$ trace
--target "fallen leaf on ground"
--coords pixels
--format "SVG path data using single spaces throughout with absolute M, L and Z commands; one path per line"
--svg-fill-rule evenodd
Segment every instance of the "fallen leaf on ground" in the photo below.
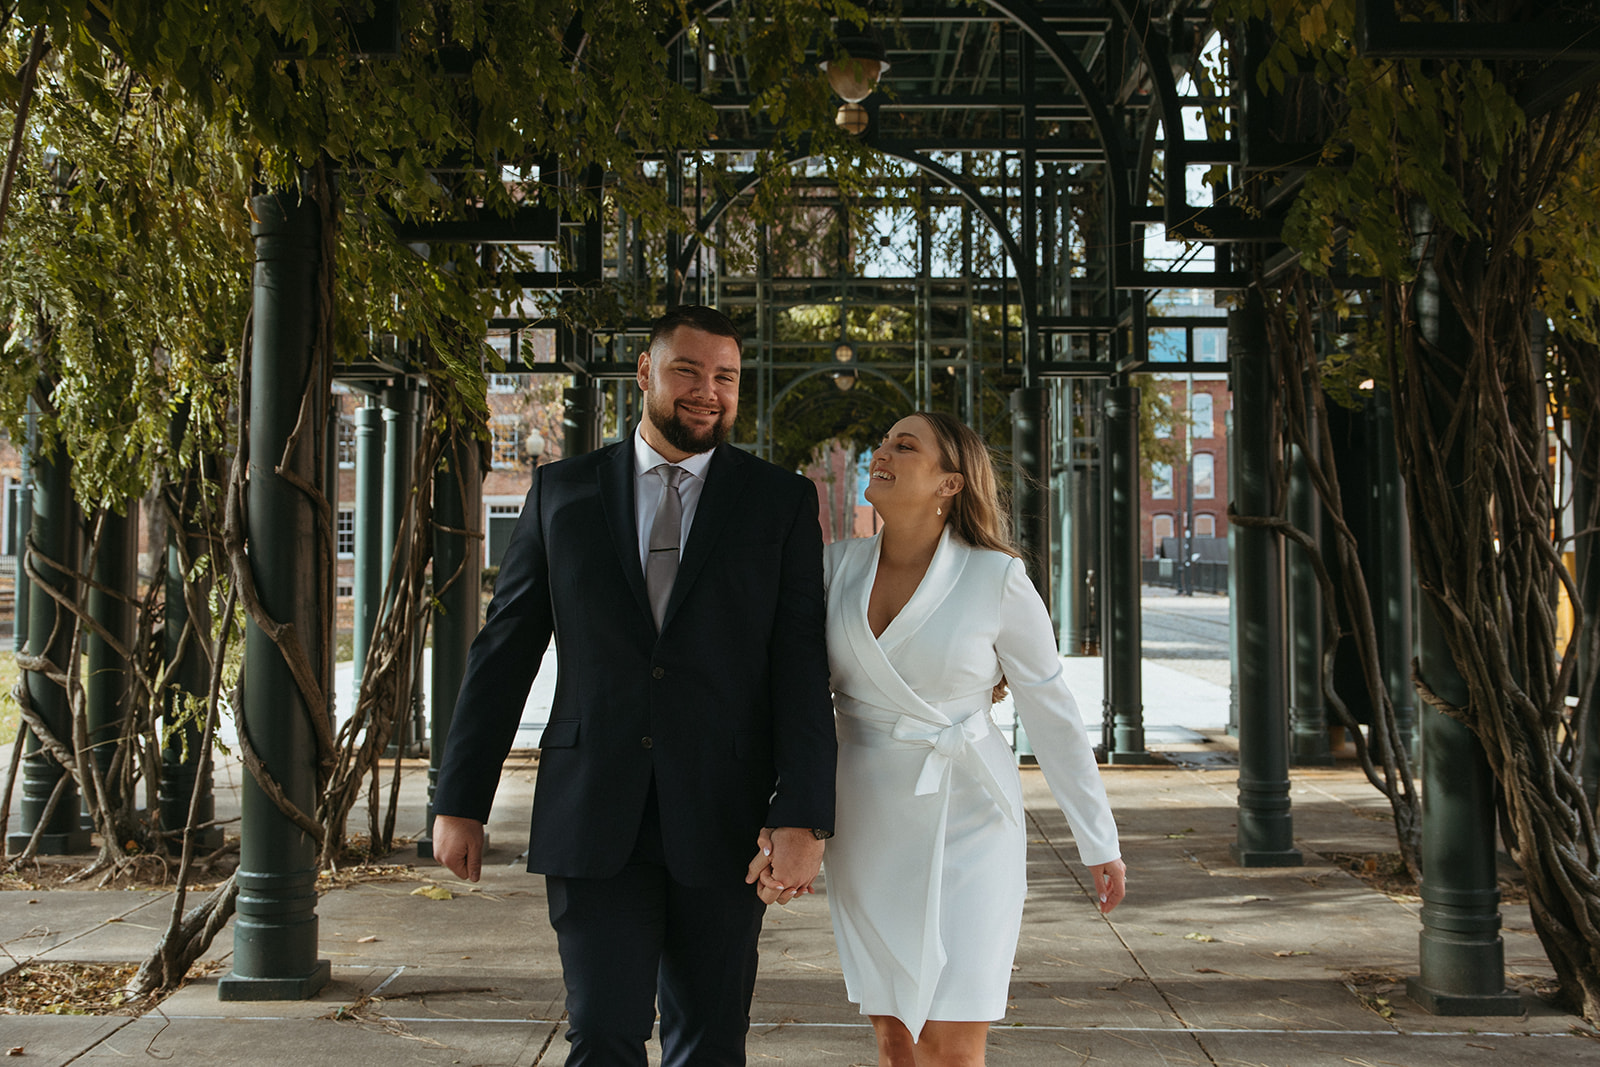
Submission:
M 376 942 L 380 939 L 375 935 L 369 935 L 357 939 L 357 943 L 371 943 Z
M 1274 956 L 1280 958 L 1300 956 L 1307 956 L 1312 953 L 1308 950 L 1280 950 L 1272 952 Z
M 434 885 L 430 885 L 417 888 L 410 895 L 417 895 L 436 900 L 448 900 L 453 899 L 453 895 L 449 889 Z
M 1214 936 L 1208 934 L 1197 932 L 1191 932 L 1184 935 L 1184 939 L 1199 942 L 1213 942 L 1216 940 Z

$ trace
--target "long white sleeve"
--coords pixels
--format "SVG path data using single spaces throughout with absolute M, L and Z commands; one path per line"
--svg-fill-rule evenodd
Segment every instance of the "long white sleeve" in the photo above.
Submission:
M 1116 826 L 1076 702 L 1067 686 L 1055 642 L 1051 620 L 1020 559 L 1013 559 L 1008 567 L 995 648 L 1013 696 L 1016 711 L 1056 801 L 1069 821 L 1083 864 L 1095 865 L 1119 858 L 1120 850 Z

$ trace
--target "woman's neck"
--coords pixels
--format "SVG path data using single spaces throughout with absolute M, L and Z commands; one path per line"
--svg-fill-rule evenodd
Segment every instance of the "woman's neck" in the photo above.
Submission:
M 945 523 L 937 518 L 930 516 L 920 520 L 908 520 L 902 517 L 892 520 L 886 516 L 880 531 L 879 561 L 894 566 L 925 566 L 937 549 Z

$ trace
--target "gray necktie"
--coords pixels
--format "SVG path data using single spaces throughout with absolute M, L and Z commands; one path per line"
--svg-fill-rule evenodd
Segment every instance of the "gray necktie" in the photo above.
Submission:
M 658 630 L 661 628 L 679 565 L 682 516 L 682 504 L 679 492 L 679 481 L 686 471 L 669 463 L 653 467 L 651 473 L 659 475 L 663 483 L 663 492 L 655 514 L 649 539 L 646 572 L 646 585 L 652 611 Z

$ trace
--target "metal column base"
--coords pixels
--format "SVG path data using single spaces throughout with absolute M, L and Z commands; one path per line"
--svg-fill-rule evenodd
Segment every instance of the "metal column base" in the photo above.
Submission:
M 305 1000 L 317 995 L 331 978 L 331 962 L 324 959 L 317 960 L 314 968 L 309 974 L 299 977 L 249 978 L 230 973 L 218 981 L 218 1000 L 228 1002 Z
M 1164 764 L 1168 762 L 1160 757 L 1147 751 L 1113 751 L 1107 753 L 1104 762 L 1109 765 L 1147 765 Z
M 60 833 L 41 833 L 37 851 L 37 855 L 68 855 L 85 853 L 92 849 L 91 835 L 89 829 L 78 829 Z M 25 850 L 32 837 L 31 833 L 15 832 L 7 835 L 6 848 L 8 854 L 16 855 Z
M 1229 855 L 1237 866 L 1247 868 L 1286 867 L 1298 867 L 1303 865 L 1303 857 L 1299 849 L 1292 849 L 1276 851 L 1254 850 L 1245 850 L 1235 843 L 1229 845 Z
M 1448 993 L 1425 988 L 1420 977 L 1409 977 L 1406 983 L 1406 995 L 1427 1013 L 1442 1016 L 1513 1016 L 1523 1014 L 1524 1008 L 1520 994 L 1510 990 L 1488 995 L 1468 995 Z

